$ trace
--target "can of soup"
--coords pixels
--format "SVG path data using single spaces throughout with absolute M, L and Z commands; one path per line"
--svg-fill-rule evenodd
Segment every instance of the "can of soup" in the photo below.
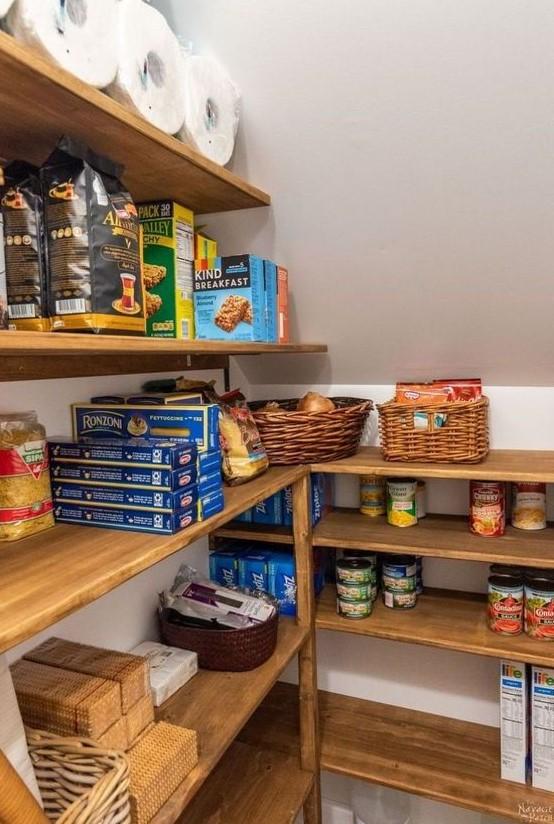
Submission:
M 417 562 L 415 556 L 403 555 L 392 555 L 384 559 L 382 569 L 383 575 L 392 578 L 402 578 L 415 576 L 417 572 Z
M 381 516 L 386 513 L 385 488 L 385 482 L 382 477 L 375 475 L 364 475 L 360 477 L 360 513 L 373 517 Z
M 516 566 L 497 564 L 492 564 L 489 569 L 491 575 L 496 576 L 514 578 L 523 578 L 527 571 L 522 567 Z
M 529 578 L 525 584 L 525 630 L 528 635 L 538 640 L 554 640 L 554 581 L 541 578 Z
M 342 583 L 337 581 L 336 586 L 337 594 L 341 600 L 352 601 L 367 601 L 371 599 L 371 583 Z
M 472 481 L 470 483 L 470 530 L 474 534 L 486 537 L 494 537 L 503 535 L 505 531 L 505 485 L 500 482 Z
M 369 561 L 359 558 L 353 559 L 341 559 L 336 562 L 336 576 L 337 582 L 348 583 L 365 584 L 373 582 L 376 577 L 375 566 Z
M 393 592 L 384 590 L 383 595 L 383 602 L 386 607 L 397 609 L 409 609 L 416 606 L 417 596 L 415 590 L 410 592 Z
M 337 613 L 341 616 L 350 619 L 361 619 L 369 617 L 372 611 L 373 605 L 373 601 L 346 601 L 340 598 L 337 598 Z
M 416 495 L 417 481 L 410 479 L 396 479 L 394 480 L 387 480 L 387 519 L 389 524 L 400 527 L 409 527 L 417 524 L 417 512 Z
M 523 629 L 524 589 L 523 579 L 519 578 L 493 575 L 488 580 L 488 624 L 490 629 L 501 634 L 514 635 L 520 634 Z
M 512 484 L 512 525 L 516 528 L 527 530 L 540 530 L 546 528 L 546 483 L 534 483 L 520 482 Z

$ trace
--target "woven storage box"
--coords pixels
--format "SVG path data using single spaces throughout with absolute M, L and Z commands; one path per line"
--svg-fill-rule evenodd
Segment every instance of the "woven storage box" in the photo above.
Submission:
M 117 721 L 104 733 L 96 741 L 99 748 L 112 750 L 127 751 L 131 745 L 128 738 L 125 717 L 122 717 Z
M 132 707 L 131 707 L 123 719 L 126 727 L 126 734 L 130 747 L 132 746 L 141 733 L 148 725 L 154 721 L 154 708 L 152 698 L 150 693 L 141 699 Z
M 58 824 L 130 824 L 131 820 L 129 793 L 129 764 L 124 754 L 99 748 L 93 742 L 79 738 L 61 738 L 48 733 L 27 728 L 26 732 L 30 757 L 35 771 L 44 806 L 45 813 L 49 820 Z
M 161 633 L 163 640 L 168 645 L 197 652 L 199 667 L 210 670 L 225 671 L 246 671 L 258 667 L 271 657 L 276 647 L 278 626 L 278 614 L 269 620 L 245 629 L 232 629 L 228 630 L 185 628 L 171 623 L 166 619 L 164 610 L 160 610 Z
M 357 450 L 367 417 L 373 406 L 372 401 L 352 398 L 341 397 L 332 399 L 337 408 L 329 412 L 308 413 L 296 411 L 298 399 L 282 400 L 278 401 L 281 410 L 261 411 L 268 401 L 262 401 L 248 404 L 252 411 L 264 446 L 271 464 L 301 464 L 333 461 L 353 455 Z
M 478 463 L 487 456 L 489 450 L 488 403 L 486 396 L 476 401 L 459 401 L 438 405 L 425 404 L 413 406 L 409 406 L 392 401 L 378 406 L 380 440 L 384 459 L 390 461 L 411 461 L 445 463 Z M 428 430 L 414 429 L 414 412 L 427 414 Z M 434 427 L 434 417 L 438 412 L 448 416 L 443 427 Z

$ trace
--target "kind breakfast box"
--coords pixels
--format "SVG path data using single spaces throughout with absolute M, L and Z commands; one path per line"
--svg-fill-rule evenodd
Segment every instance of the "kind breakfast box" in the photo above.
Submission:
M 518 661 L 501 660 L 500 665 L 500 710 L 501 754 L 501 778 L 518 783 L 525 784 L 529 773 L 530 764 L 528 740 L 528 718 L 529 714 L 528 697 L 528 682 L 526 665 Z
M 229 257 L 218 257 L 196 262 L 194 278 L 194 302 L 196 335 L 198 339 L 209 340 L 266 341 L 266 309 L 263 259 L 252 255 Z
M 554 791 L 554 669 L 534 666 L 532 670 L 531 693 L 531 711 L 532 783 L 533 787 L 544 790 Z
M 143 230 L 143 275 L 145 290 L 146 318 L 146 331 L 148 336 L 194 340 L 193 274 L 194 270 L 194 215 L 189 209 L 168 200 L 149 203 L 138 204 L 138 212 L 141 226 Z
M 198 404 L 157 406 L 142 405 L 78 404 L 72 404 L 73 434 L 75 440 L 86 438 L 121 438 L 125 439 L 134 438 L 161 440 L 185 441 L 195 446 L 198 452 L 213 451 L 219 449 L 219 408 L 216 404 L 202 405 Z

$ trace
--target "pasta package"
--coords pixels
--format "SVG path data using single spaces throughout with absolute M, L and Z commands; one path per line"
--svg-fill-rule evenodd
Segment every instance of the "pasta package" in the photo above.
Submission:
M 267 470 L 269 463 L 268 458 L 255 421 L 243 395 L 239 391 L 234 391 L 218 398 L 220 410 L 219 430 L 222 447 L 222 464 L 225 480 L 232 485 L 237 485 L 248 481 L 258 476 Z
M 50 483 L 48 452 L 44 427 L 38 421 L 35 412 L 0 414 L 0 541 L 16 540 L 46 529 L 54 525 L 53 508 Z

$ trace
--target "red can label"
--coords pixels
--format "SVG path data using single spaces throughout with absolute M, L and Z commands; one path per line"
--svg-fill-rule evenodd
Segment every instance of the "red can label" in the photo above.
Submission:
M 499 482 L 470 481 L 470 530 L 474 534 L 486 537 L 494 537 L 503 535 L 505 531 L 505 485 Z
M 490 581 L 489 585 L 488 606 L 488 621 L 490 629 L 501 634 L 516 635 L 522 632 L 523 626 L 524 594 L 523 583 L 520 587 L 506 586 Z
M 539 640 L 554 640 L 554 592 L 550 589 L 542 590 L 539 584 L 530 583 L 525 590 L 525 630 L 528 635 Z

